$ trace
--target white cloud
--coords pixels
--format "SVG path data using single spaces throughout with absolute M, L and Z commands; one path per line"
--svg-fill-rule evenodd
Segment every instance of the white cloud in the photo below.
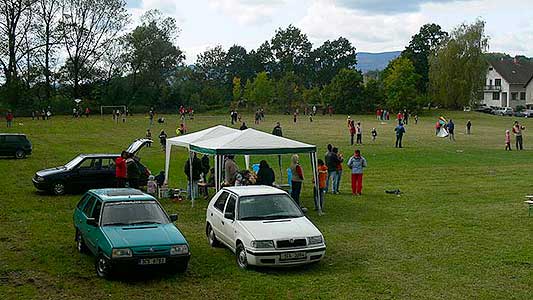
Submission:
M 209 5 L 213 8 L 221 11 L 225 14 L 234 19 L 241 25 L 252 25 L 259 24 L 271 21 L 273 16 L 278 8 L 283 5 L 285 1 L 281 0 L 209 0 Z
M 357 10 L 340 7 L 332 0 L 317 0 L 308 8 L 308 14 L 298 24 L 309 36 L 315 43 L 320 43 L 327 39 L 335 39 L 340 36 L 347 37 L 358 50 L 371 51 L 381 51 L 402 50 L 409 41 L 411 36 L 416 33 L 421 25 L 428 21 L 424 16 L 418 13 L 405 13 L 393 15 L 375 14 L 370 14 Z

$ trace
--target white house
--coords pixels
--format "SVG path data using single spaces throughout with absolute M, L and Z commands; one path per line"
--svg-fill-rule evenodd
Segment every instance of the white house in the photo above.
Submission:
M 486 78 L 486 82 L 483 91 L 483 98 L 480 102 L 488 106 L 503 107 L 510 107 L 515 108 L 520 105 L 526 107 L 533 106 L 533 62 L 516 59 L 504 59 L 489 61 L 489 65 Z

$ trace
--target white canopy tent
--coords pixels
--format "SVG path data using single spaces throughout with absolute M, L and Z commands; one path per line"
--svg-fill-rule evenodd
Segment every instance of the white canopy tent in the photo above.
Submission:
M 311 161 L 315 185 L 318 192 L 318 178 L 317 165 L 316 146 L 277 136 L 253 129 L 247 129 L 242 131 L 238 131 L 221 137 L 200 140 L 196 142 L 191 143 L 189 149 L 194 152 L 206 154 L 210 154 L 215 156 L 215 185 L 217 192 L 221 187 L 221 176 L 224 164 L 223 155 L 261 155 L 309 153 Z M 247 159 L 247 169 L 249 163 Z M 319 197 L 317 192 L 316 197 Z

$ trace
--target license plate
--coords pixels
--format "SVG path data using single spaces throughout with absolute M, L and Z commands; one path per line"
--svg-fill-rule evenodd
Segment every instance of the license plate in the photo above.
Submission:
M 139 261 L 139 265 L 152 265 L 165 264 L 166 262 L 166 258 L 149 258 L 145 259 L 140 259 Z
M 281 253 L 280 256 L 280 260 L 294 260 L 299 259 L 306 258 L 306 253 L 304 252 L 289 252 L 287 253 Z

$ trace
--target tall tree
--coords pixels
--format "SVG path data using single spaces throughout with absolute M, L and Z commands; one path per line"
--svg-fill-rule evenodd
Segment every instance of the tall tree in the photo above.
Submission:
M 408 58 L 400 57 L 390 62 L 390 67 L 384 78 L 384 82 L 385 94 L 387 99 L 386 103 L 388 108 L 398 111 L 404 109 L 412 110 L 416 108 L 417 102 L 417 91 L 416 86 L 419 79 L 419 75 L 416 72 L 412 62 Z
M 35 0 L 0 0 L 0 36 L 3 36 L 0 40 L 0 63 L 6 80 L 6 84 L 8 91 L 8 100 L 15 105 L 19 98 L 19 85 L 18 62 L 25 57 L 30 49 L 27 46 L 28 34 L 30 30 L 32 18 L 32 10 Z
M 237 45 L 234 45 L 228 49 L 226 56 L 228 78 L 233 79 L 231 78 L 237 77 L 244 81 L 254 76 L 254 71 L 252 65 L 251 67 L 250 58 L 245 48 Z
M 305 75 L 308 60 L 310 56 L 312 45 L 308 39 L 306 34 L 303 33 L 297 28 L 290 24 L 286 29 L 278 29 L 275 34 L 270 43 L 271 47 L 270 48 L 276 61 L 276 67 L 273 74 L 275 78 L 279 78 L 289 72 L 294 72 L 297 76 L 301 77 Z
M 233 80 L 233 101 L 235 102 L 239 102 L 241 99 L 243 93 L 242 90 L 241 79 L 238 77 L 234 77 Z
M 142 90 L 148 87 L 154 89 L 147 104 L 154 105 L 156 100 L 160 99 L 160 94 L 158 90 L 162 90 L 172 76 L 185 58 L 184 54 L 174 43 L 179 31 L 176 25 L 176 20 L 170 17 L 164 17 L 158 10 L 151 10 L 144 14 L 141 19 L 142 23 L 124 37 L 125 45 L 127 50 L 126 59 L 132 80 L 132 89 L 134 96 L 138 92 L 147 96 Z
M 367 109 L 367 104 L 364 99 L 363 95 L 363 77 L 360 71 L 349 69 L 342 69 L 323 90 L 323 97 L 327 103 L 332 105 L 338 112 L 350 113 L 357 112 L 365 112 Z
M 252 85 L 252 89 L 250 93 L 250 101 L 257 105 L 261 106 L 268 105 L 272 100 L 274 96 L 274 87 L 272 81 L 268 77 L 267 72 L 259 72 Z
M 294 72 L 288 72 L 281 78 L 276 82 L 276 96 L 277 102 L 275 103 L 281 107 L 291 110 L 298 107 L 302 99 L 302 84 L 300 79 L 296 76 Z
M 87 79 L 84 71 L 91 72 L 100 59 L 102 53 L 106 51 L 113 41 L 125 26 L 129 18 L 126 9 L 126 4 L 125 0 L 62 0 L 62 19 L 60 25 L 64 45 L 71 65 L 73 88 L 73 97 L 80 97 L 80 91 L 79 86 L 82 81 Z
M 326 40 L 321 46 L 317 48 L 311 53 L 312 67 L 311 71 L 314 85 L 321 87 L 328 84 L 332 79 L 341 69 L 345 68 L 347 69 L 354 68 L 357 62 L 356 55 L 356 48 L 352 46 L 349 40 L 341 37 L 333 41 Z
M 488 39 L 484 32 L 485 24 L 483 21 L 479 20 L 470 25 L 463 24 L 454 29 L 450 36 L 430 59 L 430 90 L 433 100 L 443 106 L 456 109 L 466 105 L 470 105 L 478 99 L 478 95 L 484 83 L 486 72 L 486 66 L 485 53 L 488 48 Z
M 196 70 L 200 73 L 204 80 L 215 82 L 222 84 L 227 82 L 227 57 L 226 53 L 220 45 L 216 46 L 216 47 L 209 49 L 198 55 L 196 65 Z
M 420 79 L 417 88 L 420 93 L 426 93 L 429 83 L 429 58 L 448 37 L 448 33 L 442 30 L 440 26 L 432 23 L 433 24 L 426 24 L 421 27 L 419 32 L 412 37 L 410 43 L 402 53 L 402 56 L 409 58 L 413 63 L 416 73 L 420 75 Z
M 60 4 L 60 0 L 38 0 L 36 6 L 36 35 L 38 40 L 38 44 L 42 45 L 37 57 L 42 69 L 42 73 L 44 77 L 45 82 L 44 86 L 45 90 L 45 98 L 48 102 L 50 98 L 52 82 L 51 81 L 52 74 L 51 67 L 54 61 L 54 53 L 61 38 L 57 29 L 61 9 Z

